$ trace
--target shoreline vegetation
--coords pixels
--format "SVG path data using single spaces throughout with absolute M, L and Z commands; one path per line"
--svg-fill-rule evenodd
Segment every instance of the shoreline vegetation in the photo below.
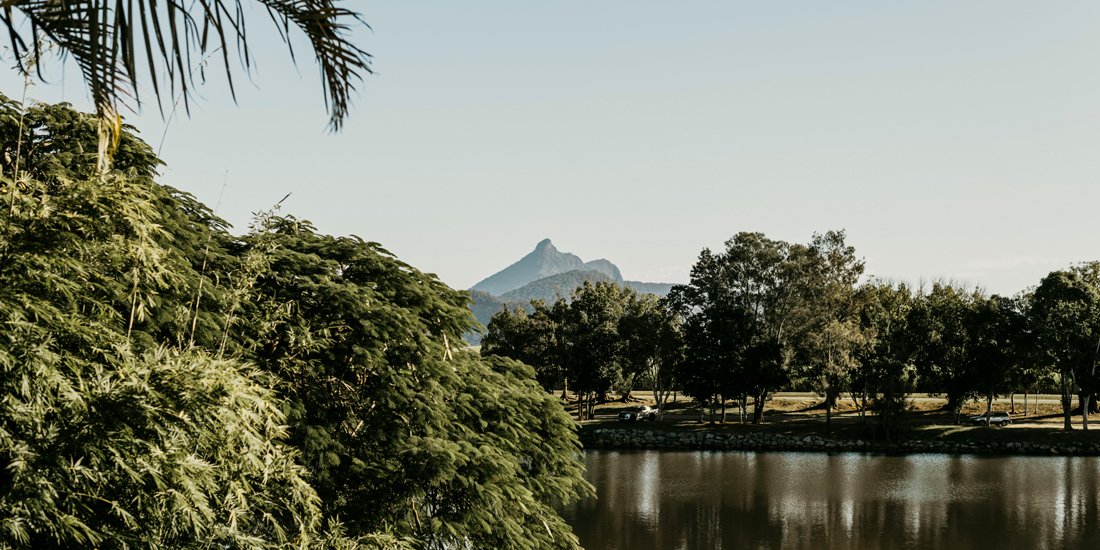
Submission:
M 717 414 L 712 423 L 708 411 L 684 397 L 666 404 L 660 421 L 624 422 L 617 419 L 618 412 L 653 403 L 649 392 L 635 392 L 630 400 L 604 403 L 596 408 L 592 419 L 577 424 L 584 450 L 643 450 L 791 451 L 802 452 L 867 452 L 897 454 L 935 453 L 958 454 L 1074 456 L 1100 456 L 1100 431 L 1076 429 L 1068 432 L 1063 429 L 1060 395 L 1029 395 L 1026 415 L 1022 395 L 994 400 L 994 410 L 1014 411 L 1012 425 L 1004 427 L 971 425 L 967 417 L 985 412 L 986 403 L 975 400 L 963 405 L 964 423 L 955 424 L 945 398 L 927 394 L 911 394 L 907 399 L 907 424 L 889 439 L 885 439 L 871 414 L 861 418 L 859 408 L 851 401 L 840 401 L 832 412 L 831 434 L 827 432 L 824 408 L 819 397 L 807 392 L 786 392 L 775 395 L 766 405 L 766 422 L 759 424 L 741 423 L 736 415 L 729 415 L 724 423 Z M 1091 420 L 1098 420 L 1096 412 Z
M 822 397 L 819 403 L 806 408 L 823 411 L 822 430 L 830 437 L 850 401 L 858 411 L 859 423 L 878 440 L 899 441 L 913 436 L 910 396 L 924 391 L 945 397 L 935 408 L 950 414 L 950 426 L 975 413 L 993 414 L 993 403 L 1004 396 L 1057 392 L 1063 430 L 1088 429 L 1090 415 L 1100 408 L 1100 261 L 1081 263 L 1046 275 L 1038 284 L 1010 297 L 941 281 L 915 287 L 865 274 L 865 262 L 847 242 L 844 230 L 815 233 L 807 244 L 773 240 L 760 233 L 742 232 L 731 237 L 721 251 L 703 250 L 692 268 L 690 283 L 673 286 L 667 296 L 642 295 L 609 283 L 583 284 L 569 298 L 498 312 L 490 321 L 480 347 L 482 356 L 502 355 L 532 365 L 543 389 L 567 388 L 577 394 L 576 421 L 595 418 L 597 406 L 613 394 L 630 395 L 634 389 L 652 389 L 655 408 L 663 411 L 668 398 L 678 393 L 709 409 L 707 421 L 732 412 L 740 422 L 764 423 L 767 405 L 777 393 L 801 389 Z

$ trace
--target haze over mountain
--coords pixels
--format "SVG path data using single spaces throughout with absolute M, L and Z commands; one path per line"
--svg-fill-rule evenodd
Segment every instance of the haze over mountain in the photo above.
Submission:
M 650 283 L 624 280 L 618 266 L 606 259 L 599 259 L 586 262 L 574 254 L 559 251 L 548 238 L 537 243 L 534 250 L 513 264 L 475 284 L 470 290 L 473 303 L 471 308 L 482 325 L 487 325 L 493 314 L 505 307 L 521 306 L 530 309 L 531 300 L 542 300 L 550 304 L 560 298 L 569 299 L 574 290 L 585 283 L 612 282 L 641 292 L 665 296 L 673 285 L 669 283 Z M 466 339 L 472 343 L 480 341 L 480 335 L 469 334 Z

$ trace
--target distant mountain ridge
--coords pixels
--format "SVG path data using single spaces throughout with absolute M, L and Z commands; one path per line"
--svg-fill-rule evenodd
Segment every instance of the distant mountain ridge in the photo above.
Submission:
M 574 290 L 585 283 L 614 282 L 612 278 L 603 272 L 594 270 L 582 270 L 578 269 L 545 277 L 527 284 L 522 287 L 502 294 L 498 297 L 505 301 L 529 302 L 536 299 L 552 302 L 558 298 L 569 299 Z
M 549 239 L 544 239 L 536 245 L 535 249 L 516 262 L 479 282 L 470 288 L 473 303 L 471 307 L 480 324 L 487 325 L 493 314 L 506 307 L 522 306 L 530 310 L 530 300 L 542 300 L 550 304 L 560 298 L 568 300 L 575 289 L 585 283 L 612 282 L 632 289 L 640 293 L 649 293 L 661 296 L 667 295 L 673 285 L 669 283 L 650 283 L 635 281 L 625 281 L 618 267 L 607 259 L 599 259 L 586 262 L 572 253 L 559 251 Z M 466 339 L 473 344 L 480 342 L 480 334 L 467 334 Z
M 513 264 L 475 284 L 470 290 L 476 290 L 499 296 L 543 278 L 571 271 L 594 271 L 602 273 L 613 281 L 622 283 L 623 279 L 619 269 L 609 261 L 604 259 L 594 260 L 586 263 L 574 254 L 560 252 L 548 238 L 538 243 L 534 250 Z

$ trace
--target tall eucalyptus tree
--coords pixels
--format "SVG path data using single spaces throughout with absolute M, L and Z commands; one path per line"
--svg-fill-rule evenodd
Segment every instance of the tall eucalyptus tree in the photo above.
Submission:
M 791 284 L 799 293 L 800 322 L 796 349 L 803 372 L 810 384 L 824 395 L 827 430 L 831 430 L 832 410 L 840 393 L 848 386 L 851 375 L 859 365 L 859 350 L 866 342 L 861 328 L 855 286 L 863 272 L 864 262 L 856 257 L 854 248 L 846 243 L 844 231 L 829 231 L 823 234 L 815 234 L 809 246 L 801 249 L 802 266 L 797 277 L 791 277 Z

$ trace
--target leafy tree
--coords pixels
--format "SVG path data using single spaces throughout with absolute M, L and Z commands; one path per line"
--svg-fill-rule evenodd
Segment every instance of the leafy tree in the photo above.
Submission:
M 154 184 L 150 175 L 157 162 L 147 147 L 124 131 L 120 143 L 133 145 L 131 158 L 120 154 L 113 173 L 95 174 L 91 119 L 56 106 L 26 111 L 38 127 L 25 150 L 5 160 L 19 179 L 0 178 L 0 303 L 0 315 L 9 327 L 0 333 L 0 546 L 13 548 L 122 547 L 344 548 L 420 547 L 573 548 L 578 542 L 550 505 L 591 493 L 583 479 L 575 428 L 557 400 L 539 390 L 528 367 L 500 358 L 481 358 L 454 348 L 472 324 L 465 295 L 399 261 L 375 243 L 318 234 L 306 221 L 266 214 L 248 235 L 237 239 L 193 197 Z M 49 164 L 49 153 L 23 164 L 43 147 L 71 157 L 65 164 Z M 7 123 L 20 106 L 0 106 L 0 132 L 20 128 Z
M 763 422 L 764 404 L 769 394 L 788 381 L 787 359 L 791 324 L 796 314 L 796 293 L 790 278 L 798 272 L 788 243 L 768 239 L 761 233 L 739 233 L 725 243 L 726 249 L 719 254 L 704 249 L 693 267 L 689 284 L 675 286 L 668 300 L 684 319 L 685 362 L 679 376 L 685 392 L 704 402 L 714 399 L 721 403 L 728 397 L 739 396 L 742 408 L 750 395 L 754 402 L 753 423 Z
M 993 399 L 1012 390 L 1016 372 L 1021 368 L 1024 353 L 1025 319 L 1018 303 L 1012 299 L 995 295 L 988 298 L 978 299 L 974 305 L 970 327 L 972 334 L 972 361 L 977 388 L 986 399 L 986 416 L 987 426 L 991 418 Z
M 830 319 L 815 327 L 805 335 L 800 344 L 802 352 L 806 354 L 808 370 L 811 374 L 811 382 L 824 396 L 824 404 L 826 411 L 826 433 L 831 431 L 832 410 L 835 406 L 837 398 L 849 382 L 850 374 L 859 366 L 858 349 L 865 341 L 857 323 L 850 320 L 844 321 Z
M 97 180 L 79 179 L 52 184 L 29 178 L 0 178 L 0 192 L 9 202 L 0 212 L 0 316 L 7 326 L 0 337 L 0 546 L 12 548 L 129 547 L 200 548 L 211 544 L 247 548 L 271 548 L 351 544 L 350 539 L 324 538 L 322 510 L 293 449 L 282 443 L 284 415 L 265 375 L 238 361 L 218 359 L 200 351 L 152 349 L 141 353 L 126 335 L 137 305 L 145 305 L 172 279 L 162 260 L 173 253 L 158 246 L 153 237 L 160 219 L 149 184 L 116 173 Z
M 859 366 L 858 351 L 866 342 L 859 323 L 858 308 L 855 299 L 855 285 L 862 274 L 864 263 L 856 258 L 854 248 L 846 244 L 844 231 L 830 231 L 823 234 L 815 234 L 809 247 L 797 250 L 796 276 L 790 277 L 788 284 L 798 290 L 799 301 L 798 308 L 799 313 L 796 352 L 804 368 L 804 375 L 824 396 L 827 431 L 831 429 L 832 410 L 840 393 L 848 386 L 851 374 Z
M 743 310 L 729 312 L 717 306 L 687 314 L 691 309 L 682 305 L 678 309 L 687 316 L 684 325 L 684 353 L 683 360 L 678 369 L 677 377 L 686 393 L 705 406 L 710 403 L 712 411 L 718 406 L 722 408 L 721 422 L 725 422 L 725 403 L 728 398 L 736 396 L 743 398 L 747 391 L 742 384 L 743 380 L 744 353 L 750 342 L 747 332 L 751 329 L 751 321 Z M 672 299 L 678 301 L 683 299 L 682 295 L 673 294 Z
M 863 384 L 863 400 L 870 393 L 875 395 L 873 405 L 883 436 L 891 440 L 901 427 L 901 422 L 905 412 L 905 396 L 913 388 L 915 373 L 911 365 L 916 342 L 910 338 L 911 333 L 908 329 L 908 319 L 914 298 L 908 287 L 902 284 L 896 286 L 878 281 L 873 281 L 858 287 L 856 300 L 860 308 L 861 329 L 867 344 L 861 348 L 859 381 Z M 867 408 L 864 400 L 863 411 Z
M 914 361 L 922 378 L 922 383 L 931 390 L 946 393 L 947 399 L 946 408 L 952 412 L 957 423 L 964 403 L 978 395 L 978 383 L 972 363 L 973 359 L 972 350 L 974 332 L 971 325 L 972 309 L 977 294 L 939 283 L 934 283 L 929 293 L 919 298 L 910 312 L 908 326 L 913 333 L 911 338 L 919 344 L 914 354 Z
M 623 341 L 621 352 L 624 377 L 632 382 L 638 378 L 645 377 L 653 384 L 652 388 L 659 415 L 663 414 L 664 407 L 672 392 L 674 365 L 680 360 L 682 352 L 682 342 L 679 319 L 655 295 L 627 293 L 628 302 L 619 324 L 619 334 Z M 623 397 L 629 393 L 629 384 Z
M 1013 299 L 1020 310 L 1020 321 L 1021 329 L 1014 344 L 1016 364 L 1011 374 L 1011 384 L 1014 391 L 1023 391 L 1024 403 L 1023 415 L 1029 414 L 1029 393 L 1037 393 L 1043 386 L 1053 386 L 1055 370 L 1040 344 L 1038 322 L 1032 311 L 1034 299 L 1034 289 L 1020 293 Z
M 531 305 L 533 312 L 529 314 L 524 307 L 505 308 L 493 315 L 488 325 L 486 334 L 481 343 L 481 354 L 487 356 L 499 356 L 508 357 L 534 367 L 539 384 L 548 392 L 567 385 L 559 355 L 558 341 L 559 325 L 554 310 L 543 302 L 536 300 Z
M 301 450 L 326 515 L 343 518 L 349 533 L 389 532 L 416 538 L 431 547 L 471 544 L 476 547 L 567 547 L 575 542 L 569 530 L 550 508 L 551 497 L 567 500 L 587 493 L 587 486 L 581 479 L 575 428 L 556 399 L 537 388 L 530 368 L 458 352 L 461 336 L 473 323 L 465 295 L 397 260 L 377 244 L 350 237 L 333 237 L 317 233 L 307 221 L 272 215 L 244 239 L 246 246 L 265 255 L 267 264 L 251 286 L 251 294 L 242 304 L 236 334 L 244 356 L 278 377 L 280 393 L 288 399 L 289 442 Z
M 1033 295 L 1031 314 L 1037 325 L 1037 335 L 1040 348 L 1060 372 L 1064 418 L 1064 429 L 1071 430 L 1071 392 L 1077 385 L 1081 398 L 1083 426 L 1087 430 L 1090 398 L 1098 389 L 1097 370 L 1097 351 L 1100 347 L 1100 263 L 1094 262 L 1065 270 L 1053 272 L 1043 278 Z
M 619 334 L 619 323 L 625 311 L 625 305 L 634 291 L 606 282 L 593 284 L 587 282 L 575 290 L 568 305 L 561 303 L 561 355 L 566 374 L 580 397 L 578 404 L 578 419 L 591 416 L 597 398 L 602 398 L 622 376 L 622 340 Z

